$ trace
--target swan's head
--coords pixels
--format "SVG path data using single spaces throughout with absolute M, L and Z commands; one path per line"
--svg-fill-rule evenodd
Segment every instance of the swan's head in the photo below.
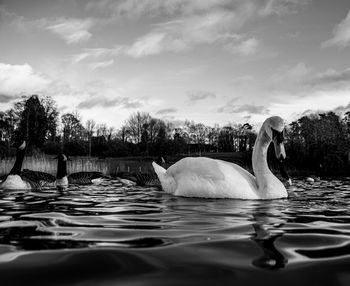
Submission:
M 286 154 L 284 146 L 284 121 L 281 117 L 277 116 L 275 116 L 268 118 L 264 123 L 265 131 L 270 138 L 274 145 L 275 153 L 277 160 L 278 158 L 279 164 L 280 172 L 283 178 L 287 180 L 290 185 L 292 184 L 289 176 L 285 168 L 284 161 L 286 157 Z
M 267 119 L 266 120 L 264 124 L 265 130 L 267 134 L 271 140 L 274 144 L 275 150 L 275 154 L 278 160 L 284 160 L 286 157 L 285 149 L 283 144 L 284 140 L 284 122 L 282 118 L 278 116 L 274 116 Z

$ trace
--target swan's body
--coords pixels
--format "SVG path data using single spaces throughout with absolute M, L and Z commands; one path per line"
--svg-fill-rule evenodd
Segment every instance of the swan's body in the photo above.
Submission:
M 178 196 L 193 197 L 216 198 L 255 199 L 271 199 L 284 198 L 288 196 L 286 189 L 282 182 L 269 170 L 267 163 L 267 152 L 269 144 L 274 140 L 277 158 L 285 157 L 283 142 L 283 120 L 279 117 L 271 117 L 266 120 L 258 135 L 253 152 L 253 168 L 256 178 L 246 170 L 235 164 L 208 158 L 184 158 L 173 165 L 166 170 L 160 166 L 153 162 L 154 169 L 161 183 L 163 190 L 168 193 Z M 282 136 L 281 140 L 278 136 Z

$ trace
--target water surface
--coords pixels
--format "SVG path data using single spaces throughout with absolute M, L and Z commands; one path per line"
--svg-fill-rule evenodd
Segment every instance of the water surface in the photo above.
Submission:
M 350 285 L 350 181 L 343 179 L 316 182 L 312 184 L 296 181 L 295 187 L 289 190 L 290 198 L 271 201 L 253 201 L 218 199 L 199 199 L 175 197 L 165 194 L 155 188 L 123 186 L 118 180 L 104 180 L 98 185 L 79 187 L 72 187 L 65 191 L 51 189 L 27 192 L 0 192 L 0 285 L 223 285 Z

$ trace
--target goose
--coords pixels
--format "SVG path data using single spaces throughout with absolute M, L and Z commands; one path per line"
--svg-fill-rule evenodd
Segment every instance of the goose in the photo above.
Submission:
M 67 173 L 67 161 L 71 161 L 71 159 L 61 152 L 57 157 L 54 158 L 58 160 L 57 167 L 57 172 L 55 182 L 55 186 L 60 189 L 64 189 L 68 187 L 68 185 L 85 185 L 92 184 L 96 181 L 95 180 L 100 178 L 104 175 L 100 172 L 79 172 L 73 173 L 69 175 Z
M 144 173 L 138 172 L 136 173 L 120 173 L 117 175 L 117 179 L 123 184 L 127 186 L 138 186 L 155 187 L 159 187 L 162 185 L 161 184 L 156 173 L 152 172 L 153 173 Z
M 26 141 L 23 141 L 22 144 L 17 147 L 16 158 L 14 165 L 8 175 L 4 176 L 3 180 L 0 184 L 0 189 L 5 190 L 25 190 L 40 189 L 47 184 L 47 180 L 46 173 L 27 170 L 26 169 L 22 171 L 22 166 L 25 154 L 26 146 Z
M 278 116 L 273 116 L 265 120 L 258 134 L 254 147 L 252 157 L 253 169 L 255 176 L 236 164 L 214 159 L 202 157 L 196 158 L 190 157 L 184 158 L 177 162 L 166 170 L 154 162 L 152 164 L 155 171 L 161 183 L 162 189 L 167 193 L 177 196 L 209 198 L 255 199 L 260 199 L 264 200 L 285 198 L 289 196 L 284 185 L 270 170 L 267 163 L 267 153 L 270 143 L 273 142 L 277 159 L 283 162 L 286 157 L 283 141 L 284 122 L 282 118 Z M 291 180 L 286 172 L 281 175 L 291 184 Z

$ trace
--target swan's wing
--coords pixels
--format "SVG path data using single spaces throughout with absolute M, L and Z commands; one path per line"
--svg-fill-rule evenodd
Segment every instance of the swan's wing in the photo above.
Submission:
M 167 169 L 166 174 L 167 175 L 172 177 L 176 183 L 173 192 L 176 195 L 191 197 L 231 198 L 241 198 L 243 199 L 256 198 L 257 184 L 254 176 L 244 169 L 235 164 L 213 159 L 203 157 L 197 158 L 188 157 L 181 160 Z
M 189 176 L 194 175 L 198 177 L 203 178 L 210 179 L 215 181 L 226 180 L 228 176 L 233 176 L 239 179 L 243 179 L 256 186 L 256 180 L 253 175 L 243 168 L 236 164 L 220 160 L 213 159 L 204 157 L 196 158 L 189 157 L 181 160 L 167 169 L 166 174 L 174 177 L 181 176 Z
M 194 175 L 198 177 L 205 178 L 213 180 L 225 180 L 225 174 L 220 170 L 219 163 L 225 161 L 216 160 L 208 158 L 202 157 L 198 158 L 188 157 L 179 161 L 167 169 L 166 174 L 175 177 L 191 176 Z
M 24 169 L 21 174 L 21 176 L 22 180 L 30 184 L 33 189 L 40 189 L 43 187 L 49 186 L 55 182 L 56 178 L 52 175 L 44 172 L 28 170 L 29 169 Z
M 103 174 L 100 172 L 75 172 L 77 173 L 73 173 L 68 176 L 68 180 L 69 184 L 73 184 L 84 185 L 92 184 L 92 180 L 97 179 L 103 177 Z

